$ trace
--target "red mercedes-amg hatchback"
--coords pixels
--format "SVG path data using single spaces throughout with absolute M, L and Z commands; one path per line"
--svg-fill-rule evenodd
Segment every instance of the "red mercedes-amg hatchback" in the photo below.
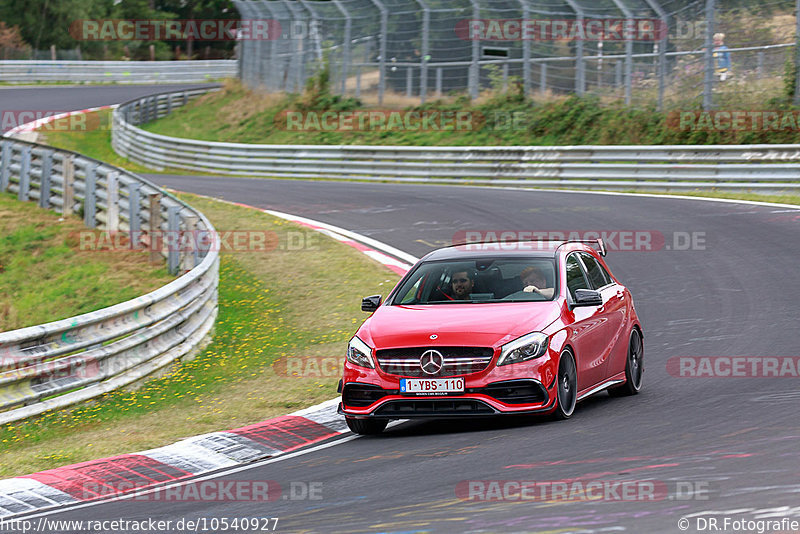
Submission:
M 558 242 L 490 243 L 449 247 L 427 254 L 406 274 L 383 303 L 380 296 L 366 297 L 361 308 L 372 313 L 349 342 L 340 389 L 343 398 L 339 408 L 353 433 L 372 434 L 381 433 L 390 419 L 548 413 L 563 420 L 571 416 L 577 401 L 606 389 L 613 395 L 636 395 L 642 386 L 643 360 L 643 333 L 630 292 L 610 272 L 602 257 L 606 254 L 602 241 L 595 242 L 600 254 L 586 242 Z

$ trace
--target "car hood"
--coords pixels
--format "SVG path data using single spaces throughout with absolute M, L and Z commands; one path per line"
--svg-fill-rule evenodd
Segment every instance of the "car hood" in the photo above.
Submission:
M 357 334 L 363 341 L 379 349 L 419 346 L 499 346 L 528 333 L 544 329 L 559 317 L 560 310 L 558 302 L 542 302 L 479 304 L 448 304 L 419 306 L 383 305 L 362 325 Z M 437 335 L 433 341 L 431 335 Z

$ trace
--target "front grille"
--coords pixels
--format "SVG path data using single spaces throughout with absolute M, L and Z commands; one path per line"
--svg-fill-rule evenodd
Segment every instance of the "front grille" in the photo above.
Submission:
M 388 395 L 399 393 L 396 391 L 385 390 L 375 385 L 361 384 L 355 383 L 351 383 L 344 386 L 342 397 L 345 406 L 360 407 L 365 407 Z
M 490 406 L 480 401 L 467 399 L 451 400 L 418 400 L 388 401 L 375 412 L 375 416 L 396 417 L 406 418 L 411 417 L 420 417 L 439 416 L 443 417 L 465 415 L 490 415 L 496 413 Z
M 466 375 L 481 372 L 488 367 L 495 351 L 489 347 L 410 347 L 412 348 L 386 349 L 376 351 L 379 366 L 383 372 L 388 374 L 409 377 L 445 377 Z M 432 376 L 426 373 L 420 368 L 420 358 L 424 352 L 431 349 L 440 352 L 444 358 L 444 365 L 440 372 Z

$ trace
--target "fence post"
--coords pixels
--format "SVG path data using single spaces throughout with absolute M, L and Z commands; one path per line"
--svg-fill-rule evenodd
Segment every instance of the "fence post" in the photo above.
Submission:
M 141 221 L 140 217 L 141 201 L 141 183 L 137 182 L 133 182 L 128 185 L 129 199 L 129 219 L 130 241 L 131 248 L 135 249 L 139 248 L 141 233 Z
M 348 75 L 349 66 L 351 59 L 352 23 L 352 18 L 342 4 L 340 0 L 332 0 L 332 1 L 339 11 L 345 18 L 345 23 L 343 49 L 343 59 L 341 69 L 341 94 L 346 95 L 346 82 Z
M 667 14 L 656 0 L 645 0 L 651 9 L 657 13 L 660 23 L 660 38 L 658 43 L 653 45 L 658 49 L 657 65 L 658 87 L 658 96 L 657 111 L 663 111 L 663 105 L 666 82 L 666 71 L 667 67 L 666 58 L 666 54 L 668 42 L 668 28 L 669 20 Z
M 412 97 L 413 73 L 413 67 L 407 67 L 406 82 L 406 97 Z
M 615 65 L 615 87 L 618 88 L 622 85 L 622 74 L 623 70 L 622 68 L 623 64 L 620 60 L 616 60 Z
M 45 149 L 42 159 L 42 164 L 40 190 L 39 206 L 46 209 L 49 209 L 49 204 L 51 189 L 51 180 L 52 168 L 53 150 Z
M 540 93 L 543 97 L 546 93 L 547 79 L 547 63 L 542 61 L 540 64 Z
M 578 39 L 576 43 L 575 86 L 576 93 L 580 96 L 584 94 L 586 85 L 585 80 L 584 39 Z M 585 16 L 583 8 L 574 0 L 564 0 L 575 13 L 578 24 L 582 26 Z
M 160 262 L 161 258 L 161 246 L 156 246 L 159 242 L 159 237 L 161 226 L 161 207 L 160 203 L 162 195 L 159 193 L 152 193 L 148 195 L 148 204 L 150 239 L 150 244 L 149 261 L 155 263 Z
M 380 41 L 379 66 L 378 105 L 382 104 L 385 90 L 386 66 L 386 60 L 387 48 L 386 44 L 388 31 L 388 11 L 387 9 L 380 0 L 370 0 L 379 10 L 381 14 Z
M 31 151 L 31 145 L 25 145 L 22 150 L 22 154 L 20 170 L 19 182 L 18 199 L 22 201 L 27 201 L 28 199 L 30 184 Z
M 361 67 L 359 66 L 360 67 L 356 67 L 356 79 L 355 96 L 356 98 L 360 98 L 361 88 Z
M 795 47 L 795 89 L 793 103 L 796 106 L 800 105 L 800 0 L 796 0 L 796 41 L 797 45 Z
M 522 60 L 523 94 L 526 98 L 530 95 L 531 85 L 530 76 L 531 78 L 530 59 L 530 39 L 522 39 Z M 527 21 L 530 16 L 528 3 L 524 0 L 517 0 L 521 3 L 523 21 Z
M 62 216 L 65 217 L 71 215 L 74 207 L 74 178 L 75 174 L 74 155 L 70 154 L 64 156 L 62 165 L 63 187 L 63 199 Z
M 119 228 L 119 173 L 116 171 L 112 171 L 107 174 L 107 183 L 106 187 L 107 197 L 107 208 L 106 212 L 107 218 L 106 229 L 110 232 L 117 232 Z
M 625 96 L 625 105 L 631 105 L 632 87 L 632 79 L 633 75 L 632 71 L 633 63 L 633 40 L 627 37 L 625 40 Z M 611 0 L 623 14 L 627 21 L 632 21 L 634 17 L 632 12 L 628 8 L 621 0 Z
M 706 0 L 706 20 L 707 24 L 706 28 L 705 51 L 705 71 L 703 95 L 703 109 L 707 111 L 711 109 L 713 105 L 713 92 L 715 65 L 714 66 L 713 45 L 714 24 L 715 12 L 715 0 Z
M 473 100 L 477 98 L 479 94 L 480 73 L 479 68 L 479 60 L 480 42 L 476 39 L 472 39 L 472 55 L 469 80 L 469 94 L 471 99 Z M 480 19 L 480 7 L 477 0 L 470 0 L 472 7 L 472 19 L 476 20 Z
M 430 58 L 430 47 L 429 43 L 430 25 L 430 9 L 424 0 L 416 0 L 422 6 L 423 10 L 422 41 L 420 73 L 420 100 L 421 104 L 425 103 L 427 94 L 428 78 L 428 62 Z
M 180 229 L 180 221 L 179 212 L 182 207 L 173 205 L 168 207 L 167 212 L 167 238 L 163 241 L 167 242 L 167 262 L 168 272 L 172 275 L 177 274 L 179 266 L 180 257 L 178 247 L 180 240 L 177 235 Z
M 97 199 L 96 194 L 96 170 L 98 166 L 98 162 L 88 162 L 86 169 L 85 187 L 84 194 L 84 225 L 88 228 L 96 228 L 96 203 Z
M 2 149 L 0 149 L 0 193 L 7 190 L 9 183 L 9 176 L 11 160 L 11 141 L 7 139 L 3 139 L 0 143 L 2 143 Z
M 437 96 L 441 97 L 443 88 L 443 68 L 439 66 L 436 70 L 436 90 Z

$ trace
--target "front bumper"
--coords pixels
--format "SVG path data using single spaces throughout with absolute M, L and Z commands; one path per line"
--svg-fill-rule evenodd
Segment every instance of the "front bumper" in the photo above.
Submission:
M 399 390 L 384 389 L 376 385 L 356 382 L 345 384 L 343 391 L 343 401 L 339 404 L 338 413 L 352 417 L 402 419 L 417 417 L 449 417 L 527 414 L 545 412 L 553 410 L 555 399 L 555 380 L 549 390 L 536 379 L 518 379 L 492 383 L 482 387 L 466 388 L 464 393 L 435 396 L 427 396 L 408 394 L 400 394 Z

